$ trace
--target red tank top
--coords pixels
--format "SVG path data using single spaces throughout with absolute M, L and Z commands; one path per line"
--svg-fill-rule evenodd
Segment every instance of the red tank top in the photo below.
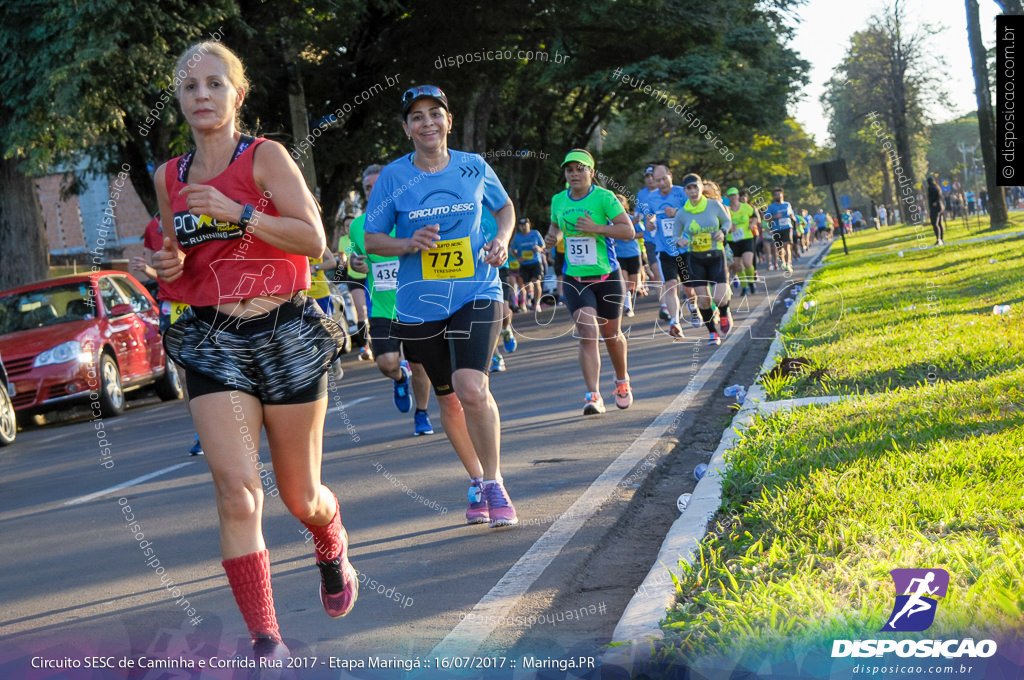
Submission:
M 309 289 L 310 277 L 306 256 L 287 253 L 255 237 L 237 224 L 217 221 L 205 215 L 194 215 L 188 212 L 187 197 L 179 193 L 188 183 L 188 174 L 194 155 L 192 151 L 168 162 L 165 175 L 176 237 L 180 248 L 186 253 L 180 291 L 181 301 L 196 306 L 212 306 L 254 297 L 271 295 L 287 299 L 297 291 Z M 215 187 L 226 196 L 242 205 L 253 204 L 257 212 L 272 216 L 279 215 L 269 195 L 265 195 L 257 188 L 253 175 L 255 149 L 266 139 L 243 135 L 226 170 L 203 184 Z

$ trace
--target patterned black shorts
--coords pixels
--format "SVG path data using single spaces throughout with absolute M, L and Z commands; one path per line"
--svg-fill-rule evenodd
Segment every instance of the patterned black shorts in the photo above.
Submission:
M 289 301 L 262 315 L 244 318 L 224 314 L 213 307 L 189 307 L 164 334 L 164 346 L 169 356 L 188 373 L 196 372 L 227 388 L 252 394 L 265 404 L 289 403 L 296 396 L 316 385 L 344 346 L 344 331 L 332 320 L 326 316 L 314 301 L 299 293 Z

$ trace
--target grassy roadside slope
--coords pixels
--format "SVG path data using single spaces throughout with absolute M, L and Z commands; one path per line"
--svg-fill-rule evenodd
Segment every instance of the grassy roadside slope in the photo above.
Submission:
M 946 247 L 920 250 L 912 226 L 854 234 L 849 257 L 837 245 L 807 291 L 816 306 L 800 312 L 786 329 L 788 355 L 808 357 L 817 369 L 803 377 L 770 385 L 774 397 L 855 394 L 854 400 L 759 417 L 727 457 L 730 467 L 723 484 L 723 507 L 692 568 L 684 568 L 676 604 L 663 623 L 667 645 L 658 654 L 664 661 L 691 664 L 696 658 L 721 657 L 754 669 L 766 659 L 792 659 L 801 654 L 831 649 L 832 639 L 874 638 L 893 608 L 890 569 L 942 567 L 952 578 L 927 637 L 983 637 L 1024 629 L 1024 269 L 1024 236 L 968 244 L 954 241 L 975 237 L 960 227 L 950 232 Z M 1024 215 L 1016 214 L 1007 234 L 1024 230 Z M 1011 304 L 1010 315 L 992 315 L 995 304 Z

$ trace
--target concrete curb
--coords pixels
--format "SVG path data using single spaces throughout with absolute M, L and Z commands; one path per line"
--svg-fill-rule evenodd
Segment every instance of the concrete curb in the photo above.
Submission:
M 766 401 L 764 388 L 756 381 L 750 388 L 743 405 L 723 434 L 719 444 L 708 463 L 708 471 L 698 482 L 684 511 L 669 529 L 655 562 L 624 611 L 613 633 L 612 644 L 602 656 L 602 664 L 623 667 L 631 676 L 635 663 L 650 657 L 652 645 L 665 637 L 659 623 L 674 602 L 676 593 L 673 579 L 679 572 L 677 564 L 681 561 L 692 563 L 699 543 L 706 534 L 708 524 L 721 507 L 722 495 L 722 477 L 726 467 L 724 455 L 734 444 L 738 436 L 748 428 L 758 412 L 769 413 L 778 410 L 847 400 L 850 396 L 836 396 Z M 830 251 L 834 241 L 808 265 L 811 269 L 799 294 L 780 322 L 780 329 L 786 325 L 799 308 L 799 302 L 817 268 Z M 761 375 L 771 369 L 783 348 L 781 337 L 777 335 L 770 347 L 761 368 Z

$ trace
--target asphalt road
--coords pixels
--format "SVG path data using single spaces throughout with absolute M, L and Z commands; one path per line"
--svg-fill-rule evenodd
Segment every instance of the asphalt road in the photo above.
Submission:
M 649 426 L 671 420 L 673 399 L 682 412 L 695 406 L 678 400 L 710 357 L 733 347 L 725 362 L 708 373 L 703 395 L 719 394 L 734 362 L 760 360 L 767 340 L 737 331 L 719 348 L 707 347 L 704 329 L 686 329 L 686 342 L 672 342 L 657 318 L 657 303 L 647 296 L 628 325 L 630 374 L 636 401 L 630 409 L 587 418 L 581 417 L 583 386 L 566 309 L 514 317 L 520 348 L 506 357 L 508 372 L 491 374 L 491 387 L 502 413 L 502 470 L 521 522 L 517 528 L 495 530 L 463 523 L 468 479 L 441 430 L 436 402 L 430 404 L 436 435 L 414 438 L 411 414 L 400 414 L 392 404 L 391 385 L 371 364 L 346 357 L 344 378 L 333 387 L 325 431 L 323 479 L 338 494 L 362 586 L 355 612 L 340 621 L 325 617 L 318 599 L 318 573 L 301 527 L 275 498 L 267 498 L 263 531 L 271 554 L 275 598 L 281 630 L 294 655 L 317 659 L 301 677 L 340 677 L 347 660 L 396 659 L 436 667 L 461 654 L 505 657 L 504 661 L 470 661 L 481 674 L 489 663 L 522 670 L 531 646 L 545 647 L 538 658 L 575 653 L 592 658 L 607 641 L 628 596 L 608 597 L 602 586 L 580 587 L 599 568 L 616 576 L 608 586 L 626 592 L 643 578 L 659 546 L 651 536 L 630 546 L 631 531 L 616 530 L 635 505 L 646 473 L 619 456 L 673 448 Z M 25 671 L 32 657 L 53 660 L 111 655 L 116 660 L 247 657 L 247 636 L 220 565 L 217 521 L 210 475 L 203 458 L 187 456 L 193 432 L 183 403 L 136 399 L 123 417 L 95 422 L 86 414 L 64 423 L 21 431 L 15 444 L 0 451 L 0 519 L 2 523 L 0 645 L 0 677 L 61 677 L 58 671 Z M 620 580 L 616 567 L 595 567 L 595 555 L 614 533 L 616 547 L 640 564 Z M 117 672 L 132 677 L 190 677 L 188 672 L 137 668 Z M 624 472 L 574 506 L 616 460 Z M 777 300 L 772 315 L 764 293 L 747 299 L 761 307 L 762 327 L 782 314 Z M 608 397 L 613 386 L 611 367 L 603 350 L 602 391 Z M 244 671 L 234 667 L 204 672 L 201 677 L 232 677 Z M 733 305 L 738 326 L 751 316 L 745 305 Z M 781 274 L 767 278 L 773 294 L 785 287 Z M 126 528 L 135 521 L 141 526 L 135 536 Z M 721 433 L 721 418 L 707 428 Z

